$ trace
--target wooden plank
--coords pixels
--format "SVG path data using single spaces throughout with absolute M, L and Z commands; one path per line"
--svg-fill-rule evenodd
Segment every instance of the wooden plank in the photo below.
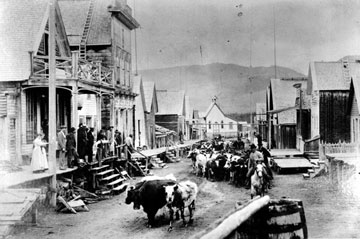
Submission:
M 307 159 L 303 158 L 285 158 L 287 159 L 279 158 L 274 158 L 274 160 L 277 166 L 282 169 L 299 168 L 312 168 L 313 166 Z

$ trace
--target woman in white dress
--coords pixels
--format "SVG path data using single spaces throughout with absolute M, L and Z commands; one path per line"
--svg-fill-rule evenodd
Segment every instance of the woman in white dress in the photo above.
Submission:
M 47 145 L 47 143 L 43 141 L 44 135 L 45 134 L 39 133 L 33 142 L 34 148 L 33 148 L 31 165 L 33 173 L 42 172 L 48 169 L 48 164 L 45 147 L 43 147 Z

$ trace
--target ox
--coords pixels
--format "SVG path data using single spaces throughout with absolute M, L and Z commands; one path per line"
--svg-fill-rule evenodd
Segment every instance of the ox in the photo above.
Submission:
M 173 215 L 174 213 L 173 208 L 180 210 L 182 221 L 183 219 L 183 225 L 186 226 L 186 222 L 184 212 L 185 208 L 187 207 L 189 211 L 189 219 L 188 223 L 191 224 L 193 221 L 193 210 L 195 210 L 195 203 L 198 191 L 198 187 L 196 183 L 189 181 L 184 181 L 172 186 L 165 186 L 167 204 L 170 209 L 170 225 L 169 230 L 173 229 L 172 228 Z
M 172 186 L 176 185 L 176 181 L 169 179 L 157 179 L 153 180 L 140 182 L 134 187 L 130 188 L 127 193 L 127 197 L 124 202 L 127 204 L 134 203 L 134 209 L 140 209 L 140 206 L 142 206 L 144 211 L 147 215 L 148 219 L 147 227 L 153 227 L 155 222 L 155 216 L 158 210 L 162 208 L 167 204 L 165 188 L 164 187 L 168 186 Z
M 192 159 L 193 167 L 193 169 L 196 174 L 196 175 L 201 176 L 199 175 L 205 176 L 206 164 L 207 160 L 208 161 L 207 157 L 203 154 L 201 154 L 199 150 L 195 149 L 195 150 L 189 152 L 188 157 Z

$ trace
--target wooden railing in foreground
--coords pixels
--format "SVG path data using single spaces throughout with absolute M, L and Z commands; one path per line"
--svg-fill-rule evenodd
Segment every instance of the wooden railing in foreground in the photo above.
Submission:
M 191 237 L 191 239 L 217 239 L 226 238 L 228 239 L 247 238 L 308 238 L 308 234 L 307 229 L 305 215 L 301 200 L 291 199 L 270 200 L 269 196 L 265 196 L 263 197 L 258 197 L 243 205 L 239 206 L 234 210 L 230 212 L 207 228 Z
M 360 144 L 358 143 L 348 143 L 344 142 L 334 143 L 325 143 L 321 142 L 320 145 L 320 146 L 324 151 L 325 154 L 344 153 L 355 153 L 360 152 Z

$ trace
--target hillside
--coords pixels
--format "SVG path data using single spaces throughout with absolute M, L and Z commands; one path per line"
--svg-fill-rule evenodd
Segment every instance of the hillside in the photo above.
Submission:
M 205 111 L 211 102 L 211 99 L 215 94 L 218 98 L 218 102 L 226 113 L 242 113 L 249 112 L 250 106 L 250 93 L 249 67 L 240 66 L 235 64 L 230 64 L 214 63 L 206 65 L 197 65 L 173 67 L 169 68 L 144 70 L 138 72 L 143 76 L 143 81 L 154 81 L 156 85 L 157 89 L 185 90 L 190 97 L 190 101 L 193 107 L 201 111 Z M 269 84 L 270 78 L 274 78 L 274 67 L 252 67 L 252 74 L 253 76 L 251 85 L 253 92 L 252 103 L 252 110 L 255 110 L 255 102 L 265 102 L 265 92 L 266 88 Z M 303 77 L 305 76 L 291 69 L 283 67 L 277 67 L 277 74 L 279 78 L 288 77 Z

